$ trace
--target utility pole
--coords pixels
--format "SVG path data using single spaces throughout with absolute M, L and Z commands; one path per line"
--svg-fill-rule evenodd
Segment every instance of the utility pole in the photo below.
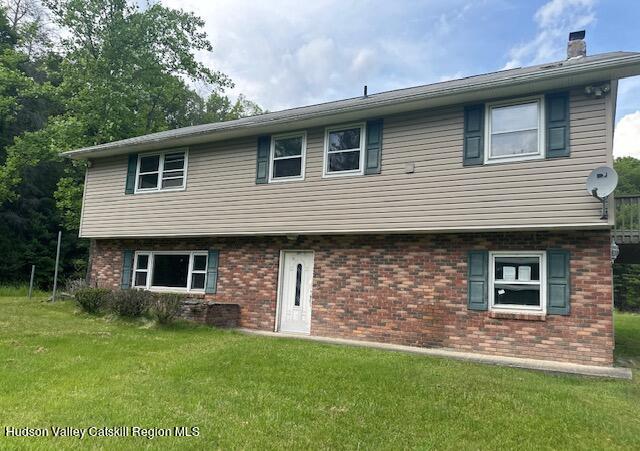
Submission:
M 53 292 L 52 297 L 52 302 L 55 302 L 56 298 L 57 283 L 60 253 L 61 243 L 61 238 L 62 232 L 60 231 L 59 230 L 58 235 L 56 258 L 54 276 Z
M 35 265 L 32 265 L 31 272 L 29 290 L 28 295 L 28 299 L 31 299 L 32 295 L 33 285 L 34 281 L 35 269 Z

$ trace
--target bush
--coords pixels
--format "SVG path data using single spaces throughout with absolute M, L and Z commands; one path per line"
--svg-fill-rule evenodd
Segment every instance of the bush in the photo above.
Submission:
M 156 294 L 153 299 L 150 310 L 153 317 L 161 324 L 171 324 L 179 315 L 186 296 L 179 294 L 168 294 Z
M 151 293 L 143 290 L 129 289 L 121 289 L 113 292 L 110 297 L 109 308 L 112 312 L 120 316 L 132 318 L 139 317 L 147 313 L 152 299 Z
M 66 292 L 72 295 L 75 295 L 75 293 L 81 290 L 89 287 L 85 279 L 79 278 L 77 279 L 72 279 L 67 282 L 65 286 L 65 292 Z
M 100 311 L 107 303 L 110 294 L 110 290 L 102 288 L 92 288 L 87 287 L 76 290 L 74 294 L 76 303 L 81 307 L 81 309 L 88 313 L 94 314 Z

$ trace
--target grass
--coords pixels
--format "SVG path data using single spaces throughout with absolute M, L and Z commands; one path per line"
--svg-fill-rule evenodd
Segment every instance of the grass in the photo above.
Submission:
M 618 365 L 632 367 L 640 370 L 640 314 L 632 314 L 616 312 L 614 315 L 615 323 L 615 335 L 616 343 L 615 356 Z
M 163 449 L 180 447 L 190 449 L 399 449 L 403 448 L 496 449 L 532 448 L 565 449 L 640 449 L 640 382 L 605 380 L 480 365 L 450 360 L 293 340 L 259 337 L 189 325 L 161 328 L 144 321 L 128 322 L 107 317 L 93 317 L 77 312 L 71 302 L 48 303 L 5 296 L 0 303 L 0 427 L 97 426 L 200 427 L 199 437 L 117 438 L 8 438 L 0 431 L 0 449 L 24 448 L 59 449 L 80 448 Z M 637 361 L 640 354 L 640 316 L 617 314 L 620 359 Z
M 27 297 L 29 290 L 29 285 L 25 284 L 21 285 L 0 285 L 0 297 Z M 34 298 L 47 296 L 51 294 L 40 290 L 34 287 L 32 294 Z

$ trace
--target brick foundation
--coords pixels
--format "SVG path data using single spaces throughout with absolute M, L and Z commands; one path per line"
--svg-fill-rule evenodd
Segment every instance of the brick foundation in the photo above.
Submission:
M 546 359 L 596 365 L 611 365 L 613 348 L 612 297 L 612 271 L 610 261 L 610 239 L 608 231 L 581 231 L 577 232 L 531 232 L 366 236 L 306 236 L 292 242 L 284 237 L 260 237 L 212 239 L 99 240 L 94 242 L 90 277 L 93 285 L 119 287 L 123 249 L 167 250 L 220 249 L 220 261 L 217 294 L 206 297 L 210 302 L 240 304 L 240 327 L 273 331 L 275 320 L 279 258 L 281 249 L 314 250 L 313 298 L 311 332 L 315 335 L 377 341 L 425 347 L 442 347 L 489 354 Z M 544 317 L 467 310 L 467 252 L 472 249 L 503 250 L 545 250 L 549 248 L 563 248 L 571 251 L 571 314 L 567 316 L 548 315 Z
M 240 306 L 237 304 L 215 303 L 202 300 L 186 300 L 183 305 L 180 316 L 185 319 L 217 327 L 230 328 L 234 328 L 240 326 Z

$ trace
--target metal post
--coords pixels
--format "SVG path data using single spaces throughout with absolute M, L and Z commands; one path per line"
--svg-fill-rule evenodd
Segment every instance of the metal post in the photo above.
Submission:
M 52 298 L 52 302 L 55 302 L 56 298 L 57 282 L 58 275 L 59 259 L 60 255 L 61 239 L 62 232 L 60 231 L 59 230 L 58 237 L 55 266 L 54 277 L 54 281 Z
M 29 290 L 28 295 L 28 299 L 31 299 L 32 295 L 33 285 L 34 281 L 35 269 L 35 265 L 32 265 L 31 272 Z

